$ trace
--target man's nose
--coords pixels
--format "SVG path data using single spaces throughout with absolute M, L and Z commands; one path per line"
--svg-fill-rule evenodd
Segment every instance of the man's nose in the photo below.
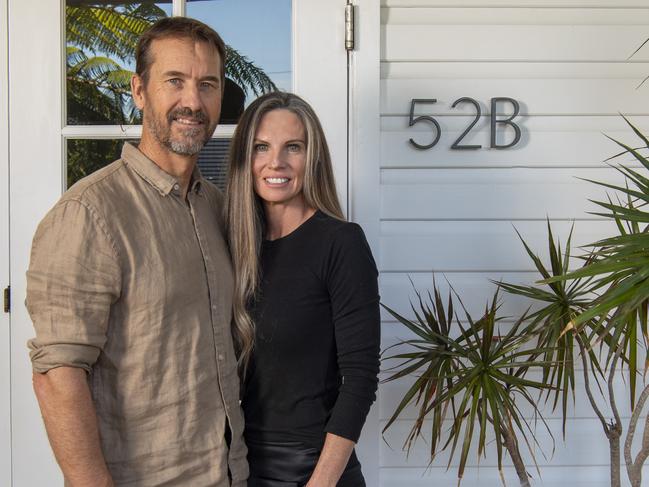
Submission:
M 197 86 L 196 86 L 191 83 L 186 83 L 182 95 L 182 108 L 189 108 L 193 111 L 198 111 L 201 107 L 201 103 L 200 92 Z

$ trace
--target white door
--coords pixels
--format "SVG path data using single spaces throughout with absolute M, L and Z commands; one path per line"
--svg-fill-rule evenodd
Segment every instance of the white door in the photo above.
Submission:
M 8 80 L 7 61 L 8 41 L 6 28 L 7 24 L 7 0 L 0 0 L 0 30 L 2 34 L 0 40 L 0 205 L 0 291 L 4 302 L 4 290 L 9 284 L 9 183 L 8 148 L 8 132 L 7 128 L 8 114 Z M 11 485 L 11 451 L 10 404 L 10 315 L 6 312 L 2 301 L 0 309 L 0 485 Z
M 138 138 L 141 127 L 72 122 L 66 114 L 66 49 L 66 6 L 84 7 L 111 2 L 81 0 L 1 0 L 4 9 L 0 13 L 1 25 L 6 25 L 8 1 L 9 51 L 10 200 L 11 204 L 10 238 L 13 303 L 10 340 L 5 316 L 0 314 L 0 343 L 3 348 L 10 342 L 11 364 L 5 363 L 6 351 L 0 350 L 0 440 L 0 476 L 0 484 L 27 487 L 34 485 L 62 485 L 62 479 L 51 453 L 31 384 L 31 369 L 25 342 L 33 336 L 33 328 L 23 304 L 25 297 L 25 272 L 28 265 L 31 240 L 38 222 L 60 196 L 68 179 L 76 174 L 78 167 L 67 169 L 66 157 L 73 146 L 88 144 L 98 151 L 116 139 Z M 288 66 L 291 89 L 309 100 L 321 118 L 330 143 L 341 200 L 346 201 L 347 185 L 347 56 L 344 47 L 344 0 L 246 0 L 252 8 L 239 20 L 242 27 L 256 20 L 267 22 L 276 12 L 261 11 L 274 2 L 288 4 L 290 43 L 293 51 Z M 194 16 L 211 15 L 210 1 L 192 2 L 166 0 L 156 4 L 169 14 Z M 11 449 L 4 446 L 8 405 L 5 401 L 9 369 L 11 373 Z M 0 286 L 7 274 L 5 241 L 0 242 Z M 0 186 L 0 220 L 5 227 L 6 221 L 5 186 Z M 226 139 L 232 134 L 233 126 L 220 125 L 214 139 Z M 8 169 L 4 160 L 0 158 L 0 185 L 4 184 Z M 274 39 L 253 37 L 259 46 L 269 45 Z M 6 154 L 6 144 L 0 138 L 0 154 Z M 218 0 L 212 5 L 215 10 L 228 1 Z M 0 66 L 6 67 L 7 63 L 0 56 Z M 12 479 L 5 477 L 10 470 L 14 473 Z M 239 9 L 245 3 L 237 0 Z M 7 468 L 11 457 L 12 469 Z M 123 5 L 130 2 L 113 2 Z

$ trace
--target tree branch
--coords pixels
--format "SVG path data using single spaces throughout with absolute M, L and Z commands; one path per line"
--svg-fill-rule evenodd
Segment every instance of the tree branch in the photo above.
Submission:
M 631 450 L 633 441 L 638 422 L 647 399 L 649 399 L 649 387 L 647 385 L 641 394 L 635 407 L 629 423 L 628 432 L 625 440 L 624 451 L 625 462 L 629 479 L 633 485 L 640 485 L 641 479 L 642 467 L 644 463 L 649 456 L 649 415 L 645 420 L 645 425 L 643 433 L 642 445 L 634 462 L 631 458 Z
M 613 382 L 615 375 L 617 363 L 620 357 L 623 350 L 622 344 L 617 344 L 616 352 L 610 366 L 608 382 L 609 401 L 611 406 L 612 411 L 615 419 L 616 427 L 621 434 L 622 423 L 620 417 L 616 402 L 613 387 Z
M 578 333 L 575 333 L 575 337 L 580 349 L 580 354 L 582 358 L 584 379 L 585 383 L 584 384 L 587 396 L 593 409 L 601 423 L 605 433 L 608 437 L 608 424 L 597 404 L 592 393 L 590 386 L 590 382 L 588 368 L 586 348 L 581 337 Z

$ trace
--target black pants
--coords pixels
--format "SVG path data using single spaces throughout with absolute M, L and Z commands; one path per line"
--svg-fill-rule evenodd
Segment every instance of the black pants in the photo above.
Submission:
M 303 487 L 308 481 L 318 460 L 320 452 L 315 448 L 307 446 L 300 442 L 258 442 L 247 440 L 248 450 L 248 461 L 250 468 L 250 476 L 248 480 L 248 487 Z M 365 487 L 365 483 L 357 457 L 353 451 L 345 470 L 336 487 Z

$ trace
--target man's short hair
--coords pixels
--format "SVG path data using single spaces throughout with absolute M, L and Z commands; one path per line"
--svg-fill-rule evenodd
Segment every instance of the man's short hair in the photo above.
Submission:
M 208 43 L 216 49 L 220 57 L 221 79 L 222 90 L 225 73 L 225 61 L 226 51 L 224 42 L 217 32 L 205 24 L 197 20 L 185 17 L 167 17 L 159 20 L 140 36 L 136 50 L 136 73 L 141 77 L 145 84 L 148 80 L 149 71 L 152 63 L 150 48 L 152 42 L 157 39 L 172 38 L 189 39 Z

